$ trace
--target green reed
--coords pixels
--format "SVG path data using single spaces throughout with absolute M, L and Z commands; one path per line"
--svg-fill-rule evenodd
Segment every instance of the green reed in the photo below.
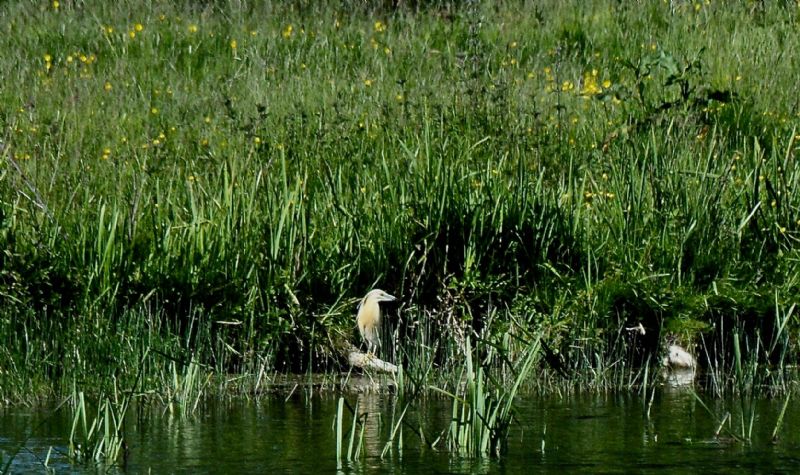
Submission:
M 473 364 L 473 349 L 468 338 L 466 342 L 462 387 L 454 394 L 437 388 L 432 388 L 453 399 L 452 418 L 447 435 L 448 448 L 454 453 L 466 457 L 498 457 L 505 452 L 509 427 L 513 420 L 513 406 L 514 400 L 521 386 L 529 377 L 534 364 L 539 358 L 539 338 L 530 343 L 514 372 L 514 379 L 510 386 L 501 381 L 491 374 L 492 368 L 481 363 Z
M 794 166 L 798 120 L 790 106 L 796 73 L 782 55 L 798 47 L 791 13 L 783 6 L 657 4 L 640 10 L 601 0 L 531 6 L 475 4 L 454 7 L 444 16 L 438 3 L 396 8 L 351 2 L 299 7 L 258 1 L 201 11 L 189 4 L 3 4 L 0 75 L 18 86 L 0 91 L 0 337 L 0 396 L 61 390 L 77 374 L 114 375 L 108 355 L 122 362 L 118 377 L 132 379 L 145 348 L 172 348 L 221 374 L 271 370 L 299 372 L 337 367 L 323 334 L 347 333 L 352 327 L 353 312 L 339 305 L 375 285 L 392 290 L 419 311 L 423 347 L 394 349 L 408 363 L 403 382 L 405 389 L 424 388 L 438 365 L 463 362 L 452 358 L 470 328 L 482 328 L 494 308 L 510 308 L 495 331 L 503 332 L 511 315 L 531 330 L 542 330 L 566 369 L 580 370 L 579 386 L 602 389 L 638 386 L 644 376 L 622 329 L 643 323 L 648 332 L 666 332 L 692 342 L 715 341 L 714 327 L 726 312 L 743 320 L 741 341 L 777 356 L 782 368 L 796 364 L 791 295 L 797 295 L 798 167 Z M 151 382 L 183 370 L 145 361 Z M 705 49 L 709 42 L 730 45 L 722 51 Z M 742 376 L 765 370 L 742 364 Z M 769 377 L 788 388 L 774 370 Z
M 358 411 L 359 407 L 357 402 L 353 409 L 348 404 L 347 407 L 353 415 L 349 436 L 346 440 L 347 446 L 346 452 L 344 446 L 344 410 L 346 402 L 343 397 L 338 400 L 337 411 L 334 420 L 336 448 L 337 467 L 341 468 L 343 460 L 349 463 L 359 459 L 363 447 L 366 413 L 360 415 Z M 360 425 L 360 431 L 357 436 L 357 429 Z
M 91 463 L 112 465 L 116 463 L 125 450 L 125 444 L 123 434 L 124 419 L 129 405 L 129 396 L 125 396 L 120 400 L 116 400 L 109 397 L 102 397 L 93 417 L 89 412 L 83 391 L 73 390 L 71 405 L 74 411 L 72 428 L 69 438 L 68 455 L 70 459 L 77 463 Z

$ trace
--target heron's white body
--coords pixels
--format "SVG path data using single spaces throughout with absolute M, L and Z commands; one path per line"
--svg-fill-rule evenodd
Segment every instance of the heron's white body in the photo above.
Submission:
M 374 354 L 375 349 L 380 346 L 380 338 L 379 333 L 381 322 L 381 312 L 379 303 L 384 302 L 393 301 L 397 298 L 379 289 L 375 289 L 367 293 L 358 306 L 357 323 L 361 336 L 367 343 L 367 351 Z

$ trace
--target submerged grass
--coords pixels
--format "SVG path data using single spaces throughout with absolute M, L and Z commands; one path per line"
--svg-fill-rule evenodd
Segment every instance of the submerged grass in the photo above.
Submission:
M 500 342 L 507 332 L 540 332 L 546 364 L 581 387 L 602 390 L 645 385 L 667 337 L 692 347 L 713 375 L 708 385 L 720 393 L 742 382 L 758 386 L 762 376 L 788 391 L 784 369 L 797 364 L 798 233 L 800 217 L 796 98 L 797 10 L 790 4 L 656 2 L 637 6 L 599 0 L 590 2 L 464 3 L 425 2 L 403 7 L 345 1 L 329 4 L 253 2 L 222 4 L 114 2 L 109 4 L 12 2 L 0 6 L 2 22 L 0 73 L 13 86 L 0 91 L 0 378 L 0 400 L 11 402 L 42 394 L 65 394 L 75 378 L 103 395 L 115 379 L 126 387 L 141 370 L 145 387 L 165 390 L 180 412 L 191 411 L 210 384 L 204 374 L 252 376 L 252 385 L 238 380 L 237 386 L 258 393 L 271 371 L 309 372 L 340 367 L 328 343 L 337 335 L 352 336 L 353 308 L 345 303 L 377 285 L 406 302 L 386 317 L 394 324 L 391 358 L 404 363 L 403 393 L 413 394 L 460 370 L 467 337 Z M 526 354 L 511 344 L 506 354 L 513 364 Z M 736 347 L 740 365 L 727 366 Z

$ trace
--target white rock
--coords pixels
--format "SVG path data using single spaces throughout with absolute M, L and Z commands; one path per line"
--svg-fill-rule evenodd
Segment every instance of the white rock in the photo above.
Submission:
M 690 353 L 680 346 L 673 344 L 668 347 L 668 352 L 664 362 L 667 367 L 689 369 L 695 368 L 696 364 L 694 357 Z

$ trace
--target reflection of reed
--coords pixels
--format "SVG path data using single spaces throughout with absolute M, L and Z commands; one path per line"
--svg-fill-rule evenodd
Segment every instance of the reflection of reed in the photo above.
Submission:
M 149 440 L 139 440 L 140 444 L 158 448 L 158 454 L 144 462 L 158 468 L 166 460 L 184 468 L 204 466 L 205 461 L 215 457 L 220 460 L 225 459 L 229 464 L 236 453 L 240 455 L 243 464 L 250 463 L 244 454 L 270 454 L 275 459 L 283 458 L 287 459 L 302 458 L 308 446 L 309 434 L 309 408 L 300 401 L 281 401 L 280 405 L 269 400 L 263 403 L 264 408 L 254 404 L 208 403 L 203 408 L 203 417 L 184 417 L 174 414 L 167 413 L 157 431 L 157 437 L 152 436 L 155 431 L 148 432 Z M 150 415 L 145 420 L 158 420 L 158 416 Z
M 359 393 L 357 400 L 360 421 L 362 419 L 364 426 L 364 449 L 366 457 L 373 457 L 380 456 L 382 450 L 381 437 L 381 399 L 380 395 L 374 392 Z
M 192 419 L 188 419 L 172 413 L 167 413 L 165 422 L 166 424 L 166 443 L 164 449 L 171 453 L 171 457 L 177 460 L 189 461 L 200 460 L 203 454 L 202 439 L 202 434 L 198 431 L 197 422 Z

